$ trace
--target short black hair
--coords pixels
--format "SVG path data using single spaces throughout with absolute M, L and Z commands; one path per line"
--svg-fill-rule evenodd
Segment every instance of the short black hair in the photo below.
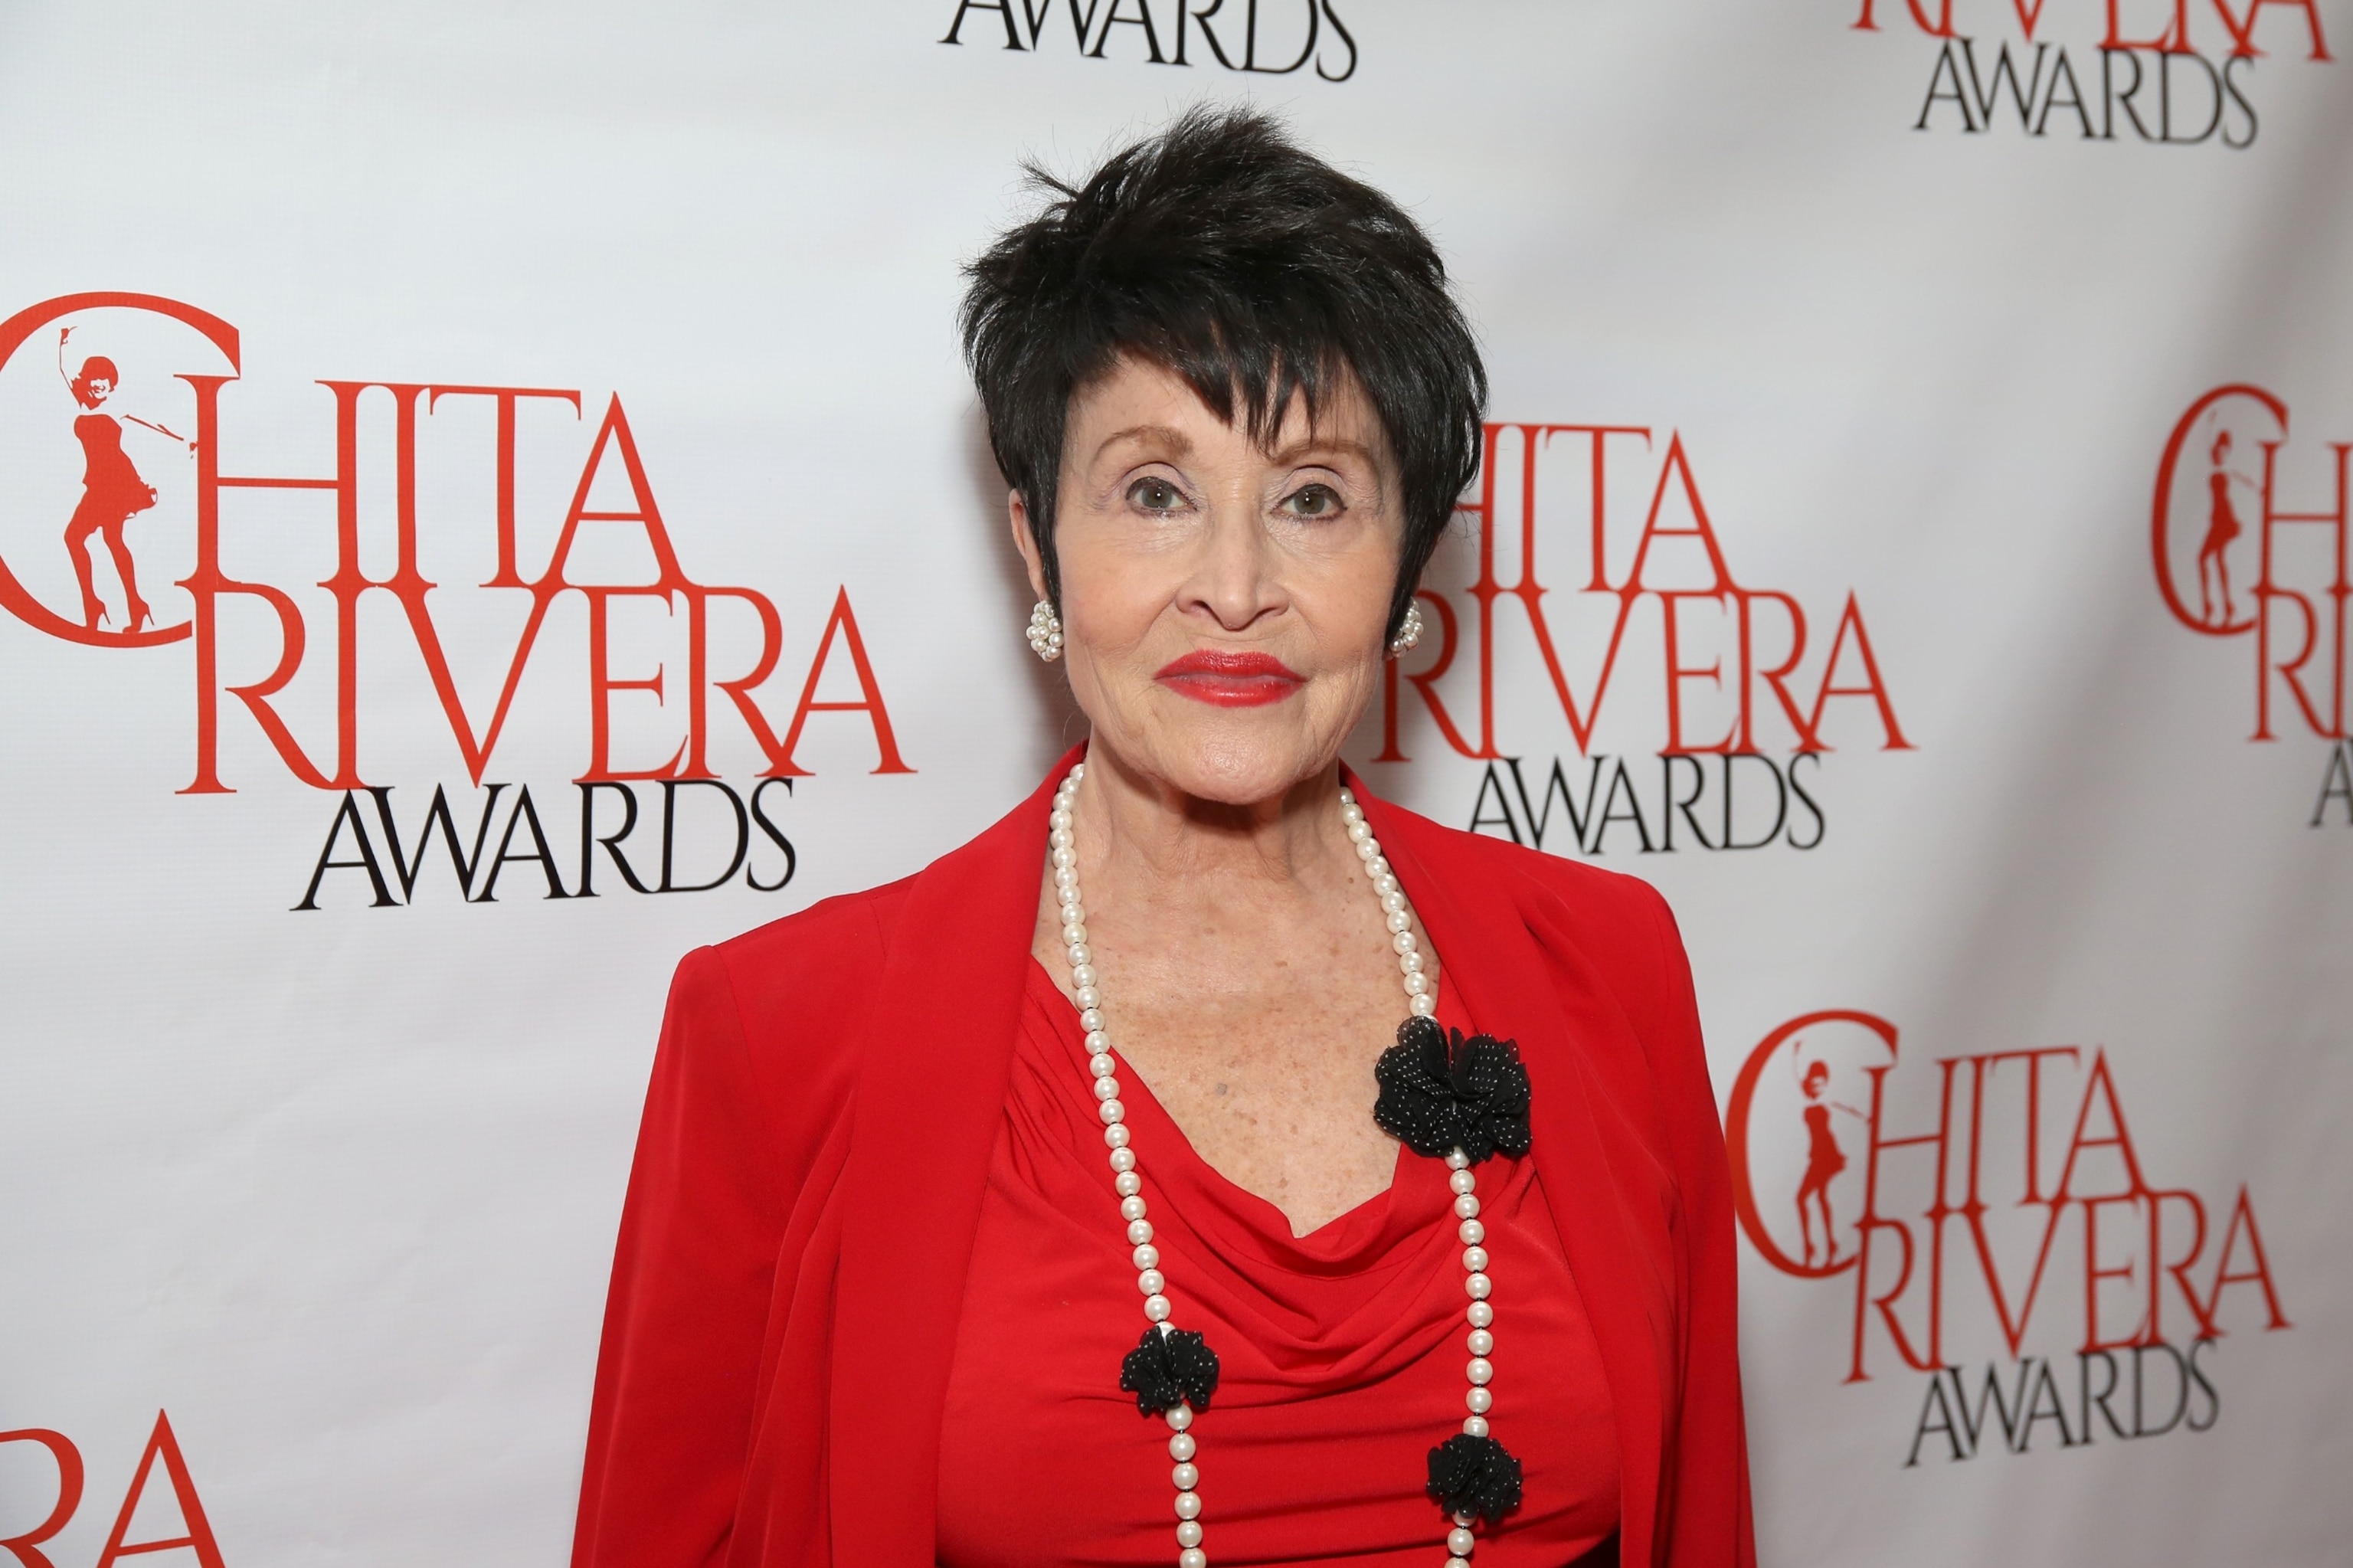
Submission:
M 1199 106 L 1112 155 L 1076 186 L 1027 163 L 1028 184 L 1049 198 L 1041 212 L 1008 230 L 965 270 L 971 281 L 959 314 L 964 350 L 984 408 L 995 458 L 1028 509 L 1050 600 L 1061 600 L 1052 523 L 1071 399 L 1126 354 L 1163 366 L 1185 379 L 1208 408 L 1262 443 L 1272 441 L 1296 394 L 1313 417 L 1350 376 L 1374 408 L 1399 471 L 1405 536 L 1388 630 L 1401 623 L 1423 569 L 1479 463 L 1488 379 L 1436 246 L 1395 201 L 1303 149 L 1274 117 L 1252 108 Z

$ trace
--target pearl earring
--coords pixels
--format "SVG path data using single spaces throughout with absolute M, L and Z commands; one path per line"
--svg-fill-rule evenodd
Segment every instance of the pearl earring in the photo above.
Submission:
M 1418 603 L 1409 606 L 1398 632 L 1388 643 L 1388 653 L 1394 658 L 1415 648 L 1419 644 L 1423 630 L 1423 620 Z
M 1034 652 L 1043 661 L 1050 663 L 1061 658 L 1064 640 L 1062 626 L 1050 600 L 1041 599 L 1035 606 L 1026 631 L 1027 638 Z

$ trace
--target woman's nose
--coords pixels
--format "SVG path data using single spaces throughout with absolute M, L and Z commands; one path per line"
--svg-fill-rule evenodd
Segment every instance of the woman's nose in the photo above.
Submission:
M 1251 507 L 1231 503 L 1213 506 L 1186 598 L 1214 617 L 1225 630 L 1240 631 L 1280 607 L 1282 593 L 1271 574 L 1272 564 L 1266 536 Z

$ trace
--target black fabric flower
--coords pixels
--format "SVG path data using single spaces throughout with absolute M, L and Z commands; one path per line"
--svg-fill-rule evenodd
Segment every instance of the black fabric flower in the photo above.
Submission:
M 1140 1413 L 1148 1415 L 1162 1414 L 1187 1402 L 1196 1411 L 1207 1408 L 1218 1384 L 1220 1371 L 1218 1358 L 1201 1333 L 1163 1330 L 1158 1324 L 1146 1327 L 1136 1349 L 1124 1357 L 1120 1387 L 1135 1394 Z
M 1458 1434 L 1430 1451 L 1427 1492 L 1451 1517 L 1471 1513 L 1494 1524 L 1521 1502 L 1523 1479 L 1521 1463 L 1493 1437 Z
M 1530 1149 L 1530 1084 L 1514 1043 L 1446 1030 L 1426 1016 L 1416 1015 L 1399 1027 L 1397 1044 L 1384 1053 L 1375 1067 L 1379 1091 L 1374 1116 L 1380 1126 L 1423 1156 L 1442 1157 L 1459 1146 L 1474 1165 L 1499 1150 L 1517 1158 Z

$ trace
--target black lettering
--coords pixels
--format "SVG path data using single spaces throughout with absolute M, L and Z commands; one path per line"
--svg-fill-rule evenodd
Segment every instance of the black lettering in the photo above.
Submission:
M 2213 1348 L 2217 1341 L 2202 1338 L 2193 1341 L 2186 1357 L 2186 1365 L 2189 1377 L 2205 1394 L 2207 1403 L 2207 1414 L 2202 1422 L 2192 1414 L 2187 1421 L 2188 1429 L 2192 1432 L 2203 1432 L 2211 1428 L 2219 1419 L 2220 1404 L 2219 1393 L 2200 1364 L 2200 1355 Z
M 1260 0 L 1248 0 L 1246 17 L 1246 43 L 1243 70 L 1253 74 L 1292 74 L 1303 68 L 1314 54 L 1319 36 L 1322 12 L 1319 0 L 1304 0 L 1309 25 L 1307 37 L 1298 58 L 1286 67 L 1260 67 L 1257 62 Z
M 2063 48 L 2058 50 L 2048 91 L 2031 132 L 2038 137 L 2043 135 L 2053 109 L 2063 105 L 2077 113 L 2083 139 L 2098 139 L 2089 116 L 2087 107 L 2065 51 Z M 2063 99 L 2060 95 L 2061 83 L 2064 81 L 2067 96 Z
M 789 884 L 797 871 L 797 854 L 791 842 L 765 812 L 761 801 L 766 788 L 781 784 L 789 796 L 794 793 L 791 778 L 772 777 L 763 779 L 752 791 L 749 801 L 750 813 L 764 832 L 782 852 L 785 857 L 784 874 L 775 884 L 762 884 L 757 878 L 755 868 L 746 865 L 745 872 L 746 884 L 755 891 L 774 892 Z
M 2138 1438 L 2168 1433 L 2181 1421 L 2188 1404 L 2189 1380 L 2183 1358 L 2168 1344 L 2160 1341 L 2132 1346 L 2133 1381 L 2133 1437 Z M 2175 1407 L 2163 1425 L 2152 1428 L 2145 1425 L 2144 1382 L 2144 1358 L 2151 1351 L 2162 1351 L 2173 1369 L 2178 1383 Z
M 663 779 L 663 821 L 660 885 L 657 891 L 664 893 L 711 891 L 732 879 L 744 863 L 749 848 L 749 822 L 743 800 L 728 786 L 716 779 Z M 736 831 L 735 849 L 726 869 L 712 880 L 701 885 L 680 885 L 673 882 L 673 859 L 677 791 L 684 788 L 696 786 L 719 789 L 725 796 L 733 808 Z
M 1802 842 L 1798 840 L 1793 823 L 1785 840 L 1795 850 L 1809 851 L 1821 844 L 1826 834 L 1826 819 L 1819 804 L 1805 789 L 1799 778 L 1799 764 L 1811 761 L 1819 770 L 1821 754 L 1807 750 L 1792 756 L 1787 767 L 1788 789 L 1814 820 L 1815 827 L 1812 838 Z
M 969 12 L 974 10 L 991 11 L 1000 15 L 1006 37 L 1005 48 L 1018 51 L 1024 48 L 1017 32 L 1012 8 L 1013 0 L 960 0 L 948 33 L 940 42 L 948 45 L 960 45 L 960 26 Z
M 1944 1375 L 1932 1374 L 1927 1384 L 1928 1389 L 1912 1445 L 1904 1467 L 1915 1467 L 1922 1441 L 1932 1432 L 1943 1432 L 1950 1448 L 1949 1460 L 1957 1461 L 1973 1457 L 1973 1448 L 1966 1449 L 1953 1418 L 1952 1411 L 1944 1391 Z M 1957 1385 L 1957 1372 L 1952 1372 L 1955 1378 Z
M 2322 825 L 2327 806 L 2332 799 L 2343 800 L 2348 825 L 2353 825 L 2353 742 L 2340 741 L 2330 748 L 2328 763 L 2314 813 L 2307 826 L 2316 828 Z
M 1702 826 L 1693 815 L 1692 809 L 1704 794 L 1705 788 L 1704 766 L 1700 758 L 1680 753 L 1662 753 L 1662 845 L 1665 852 L 1674 851 L 1673 828 L 1675 815 L 1680 814 L 1703 849 L 1712 850 L 1718 847 L 1708 841 Z M 1674 787 L 1677 763 L 1688 764 L 1694 787 L 1688 796 L 1677 798 Z
M 2031 1359 L 2035 1369 L 2033 1383 L 2015 1452 L 2022 1454 L 2030 1451 L 2036 1423 L 2043 1419 L 2052 1419 L 2058 1425 L 2062 1446 L 2077 1446 L 2077 1441 L 2067 1422 L 2063 1402 L 2049 1361 Z
M 1112 4 L 1093 48 L 1089 52 L 1092 58 L 1102 58 L 1113 27 L 1119 25 L 1141 26 L 1145 29 L 1151 63 L 1157 64 L 1168 63 L 1162 54 L 1154 21 L 1146 0 L 1132 0 L 1138 6 L 1139 17 L 1124 17 L 1120 14 L 1121 6 L 1131 0 L 1112 0 Z
M 371 788 L 405 902 L 413 902 L 413 893 L 435 827 L 438 825 L 462 901 L 470 895 L 472 879 L 480 863 L 498 794 L 508 786 L 502 783 L 491 783 L 480 817 L 470 854 L 460 851 L 451 812 L 444 789 L 438 783 L 412 857 L 404 849 L 389 803 L 391 787 Z
M 1335 75 L 1326 71 L 1320 53 L 1317 58 L 1316 73 L 1323 79 L 1333 82 L 1345 82 L 1352 78 L 1357 66 L 1358 53 L 1353 37 L 1334 9 L 1335 0 L 1321 0 L 1323 17 L 1348 48 L 1346 69 Z
M 1477 832 L 1485 825 L 1500 821 L 1515 845 L 1525 842 L 1510 810 L 1509 799 L 1495 773 L 1494 764 L 1491 762 L 1485 769 L 1478 797 L 1474 801 L 1474 814 L 1468 826 L 1468 832 Z M 1492 789 L 1501 814 L 1496 819 L 1483 816 L 1483 807 Z
M 2113 140 L 2116 109 L 2121 106 L 2137 135 L 2145 142 L 2153 140 L 2134 104 L 2135 95 L 2144 87 L 2144 72 L 2137 54 L 2129 49 L 2119 50 L 2105 48 L 2101 50 L 2105 112 L 2103 139 Z M 2120 94 L 2115 92 L 2112 76 L 2112 62 L 2120 55 L 2132 67 L 2132 84 Z
M 2221 133 L 2222 143 L 2235 150 L 2242 150 L 2253 145 L 2259 131 L 2257 115 L 2251 101 L 2242 91 L 2233 73 L 2243 65 L 2251 73 L 2255 64 L 2253 58 L 2234 55 L 2225 61 L 2221 73 L 2221 82 L 2224 92 L 2244 115 L 2246 124 L 2244 139 L 2234 140 L 2227 127 Z
M 1197 11 L 1192 8 L 1198 0 L 1178 0 L 1176 38 L 1174 60 L 1179 66 L 1188 65 L 1187 55 L 1187 32 L 1190 24 L 1197 22 L 1219 65 L 1229 70 L 1236 69 L 1209 24 L 1209 20 L 1221 10 L 1225 0 L 1211 0 L 1206 9 Z
M 2091 1412 L 2097 1408 L 2114 1436 L 2127 1440 L 2131 1436 L 2118 1421 L 2108 1402 L 2117 1393 L 2120 1376 L 2114 1355 L 2106 1351 L 2079 1353 L 2079 1380 L 2081 1390 L 2080 1423 L 2085 1443 L 2091 1442 L 2093 1436 Z M 2105 1375 L 2103 1386 L 2096 1394 L 2091 1391 L 2089 1368 L 2095 1358 L 2103 1366 Z
M 1723 755 L 1724 797 L 1721 847 L 1729 850 L 1752 850 L 1767 846 L 1779 835 L 1787 821 L 1788 807 L 1788 787 L 1784 781 L 1780 768 L 1762 754 L 1751 753 L 1726 753 Z M 1755 761 L 1767 767 L 1777 790 L 1777 811 L 1774 824 L 1763 837 L 1753 842 L 1741 842 L 1736 838 L 1735 797 L 1735 763 L 1742 760 Z
M 1989 1362 L 1986 1369 L 1984 1384 L 1974 1412 L 1968 1404 L 1957 1369 L 1950 1369 L 1960 1419 L 1972 1455 L 1978 1448 L 1985 1427 L 1985 1414 L 1989 1401 L 2003 1432 L 2004 1446 L 2015 1448 L 2018 1434 L 2016 1425 L 2025 1407 L 2029 1370 L 2036 1358 L 2030 1357 L 2019 1364 L 2015 1407 L 2003 1396 L 1997 1368 Z
M 1544 848 L 1556 791 L 1567 810 L 1574 841 L 1581 848 L 1599 779 L 1601 759 L 1597 757 L 1591 760 L 1587 797 L 1580 806 L 1567 786 L 1560 760 L 1556 756 L 1546 788 L 1541 813 L 1530 805 L 1517 758 L 1504 759 L 1510 768 L 1524 819 L 1530 824 L 1533 846 Z
M 314 900 L 326 873 L 333 869 L 364 869 L 370 879 L 375 891 L 374 906 L 396 906 L 378 862 L 352 791 L 344 792 L 303 899 L 291 910 L 314 912 L 319 908 Z M 347 822 L 361 857 L 356 860 L 336 860 L 332 858 L 340 836 Z
M 1643 853 L 1654 853 L 1653 842 L 1641 811 L 1637 792 L 1623 759 L 1617 760 L 1609 790 L 1605 798 L 1601 814 L 1594 828 L 1593 841 L 1587 853 L 1598 855 L 1602 853 L 1607 828 L 1614 822 L 1631 821 L 1636 827 Z M 1616 814 L 1614 808 L 1622 789 L 1630 810 L 1624 815 Z
M 2219 75 L 2203 57 L 2193 52 L 2184 53 L 2163 51 L 2158 55 L 2160 99 L 2160 142 L 2178 145 L 2195 145 L 2212 137 L 2220 126 L 2225 100 Z M 2175 62 L 2185 58 L 2193 61 L 2207 78 L 2211 97 L 2211 111 L 2208 125 L 2197 136 L 2183 138 L 2172 135 L 2170 77 Z
M 638 877 L 618 847 L 619 841 L 628 838 L 638 821 L 638 808 L 633 790 L 628 784 L 612 780 L 582 781 L 580 856 L 577 897 L 598 896 L 593 890 L 593 846 L 602 844 L 629 886 L 639 895 L 652 892 Z M 617 832 L 599 837 L 594 832 L 596 790 L 610 789 L 622 795 L 626 810 L 623 823 Z
M 1948 37 L 1941 47 L 1920 117 L 1914 127 L 1915 131 L 1926 130 L 1936 103 L 1941 101 L 1954 103 L 1963 114 L 1965 132 L 1975 132 L 1981 129 L 1975 120 L 1968 93 L 1963 85 L 1959 63 L 1954 58 L 1954 39 Z M 1950 91 L 1938 91 L 1939 82 L 1950 82 Z
M 548 887 L 547 899 L 568 897 L 560 881 L 549 845 L 526 785 L 519 788 L 516 804 L 503 833 L 499 849 L 486 873 L 484 887 L 472 902 L 494 902 L 495 884 L 504 865 L 511 863 L 538 863 L 542 867 Z M 513 855 L 510 851 L 518 825 L 527 825 L 535 853 Z
M 2004 79 L 2008 79 L 2010 90 L 2022 129 L 2031 130 L 2031 110 L 2040 92 L 2046 44 L 2037 44 L 2032 76 L 2028 83 L 2020 83 L 2006 41 L 2000 46 L 1990 79 L 1981 86 L 1977 78 L 1972 40 L 1964 37 L 1957 40 L 1963 49 L 1980 127 L 1989 128 Z

